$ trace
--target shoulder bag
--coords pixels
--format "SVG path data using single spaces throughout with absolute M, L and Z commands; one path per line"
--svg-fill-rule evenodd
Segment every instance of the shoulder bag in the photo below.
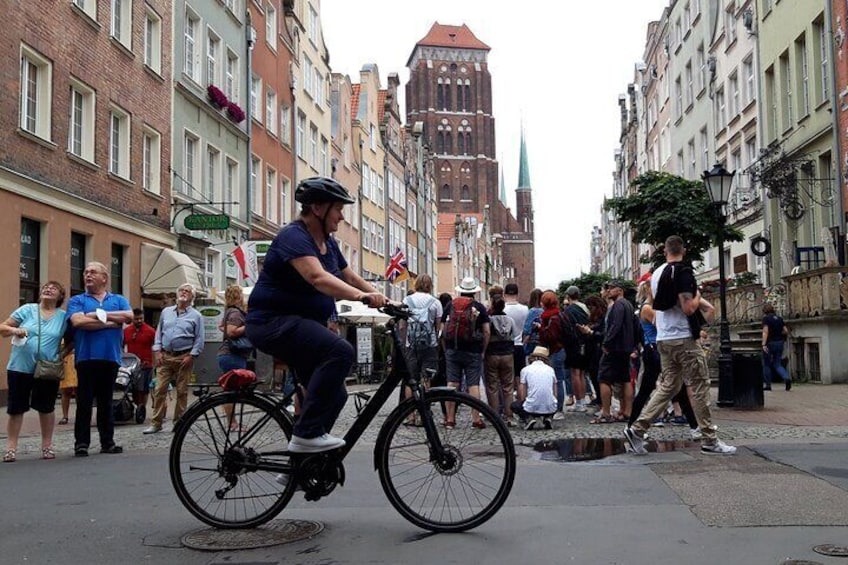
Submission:
M 54 381 L 58 382 L 64 379 L 64 365 L 61 359 L 57 361 L 40 360 L 41 337 L 42 331 L 42 323 L 40 311 L 40 306 L 36 304 L 39 328 L 38 339 L 38 345 L 34 375 L 35 379 L 46 381 Z

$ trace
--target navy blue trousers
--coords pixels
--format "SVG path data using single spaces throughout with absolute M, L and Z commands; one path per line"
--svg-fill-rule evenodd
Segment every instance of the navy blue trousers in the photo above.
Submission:
M 306 396 L 301 408 L 301 414 L 294 427 L 293 434 L 303 438 L 313 438 L 330 432 L 347 399 L 345 379 L 349 375 L 355 359 L 353 346 L 334 332 L 318 322 L 297 316 L 280 316 L 265 324 L 248 323 L 246 332 L 249 339 L 259 350 L 284 362 L 293 370 L 298 382 L 306 389 Z

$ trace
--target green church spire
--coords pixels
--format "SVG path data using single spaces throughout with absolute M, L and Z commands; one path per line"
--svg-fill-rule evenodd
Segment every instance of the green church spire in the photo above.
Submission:
M 530 177 L 524 130 L 522 126 L 520 148 L 520 160 L 518 184 L 517 188 L 524 188 L 528 189 L 531 188 Z
M 503 170 L 504 169 L 500 168 L 500 173 L 499 177 L 500 189 L 499 198 L 504 205 L 507 206 L 507 198 L 504 179 Z

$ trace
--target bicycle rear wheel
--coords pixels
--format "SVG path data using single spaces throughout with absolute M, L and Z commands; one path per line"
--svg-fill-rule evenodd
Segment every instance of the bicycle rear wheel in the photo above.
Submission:
M 469 395 L 448 391 L 435 391 L 426 394 L 427 413 L 419 416 L 432 418 L 443 448 L 444 457 L 431 458 L 430 447 L 424 427 L 408 425 L 413 415 L 418 413 L 417 405 L 411 400 L 403 403 L 387 418 L 378 440 L 378 471 L 383 488 L 391 504 L 409 521 L 425 529 L 438 532 L 458 532 L 477 527 L 492 517 L 507 500 L 513 484 L 516 467 L 515 447 L 509 431 L 500 418 L 485 404 Z M 456 403 L 456 426 L 451 428 L 442 425 L 442 409 L 448 401 Z M 479 429 L 473 426 L 472 410 L 477 411 L 486 428 Z
M 237 393 L 215 394 L 195 404 L 181 418 L 172 442 L 169 459 L 171 481 L 181 502 L 197 518 L 208 525 L 219 528 L 248 528 L 260 525 L 274 518 L 289 502 L 295 490 L 295 480 L 287 473 L 291 470 L 289 456 L 285 454 L 292 431 L 291 421 L 270 401 L 260 397 L 242 396 Z M 279 474 L 284 478 L 281 482 L 276 481 Z

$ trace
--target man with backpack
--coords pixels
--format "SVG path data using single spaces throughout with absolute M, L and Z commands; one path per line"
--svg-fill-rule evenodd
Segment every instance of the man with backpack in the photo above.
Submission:
M 715 308 L 702 298 L 691 267 L 681 264 L 685 254 L 683 240 L 678 236 L 671 236 L 665 240 L 665 253 L 667 262 L 658 268 L 651 277 L 651 287 L 654 297 L 655 322 L 657 329 L 657 342 L 661 363 L 661 376 L 654 393 L 633 425 L 625 428 L 624 434 L 635 454 L 645 454 L 644 437 L 651 424 L 665 409 L 670 401 L 684 385 L 684 374 L 688 377 L 692 395 L 692 405 L 702 436 L 701 452 L 708 454 L 736 454 L 736 448 L 717 439 L 716 428 L 712 423 L 709 405 L 710 397 L 710 380 L 704 353 L 693 334 L 693 329 L 688 318 L 699 312 L 707 319 L 714 318 Z M 669 294 L 677 295 L 677 302 L 669 307 L 665 297 Z M 675 273 L 671 277 L 667 271 L 673 268 Z
M 442 317 L 443 330 L 442 339 L 445 349 L 448 387 L 459 388 L 464 380 L 468 393 L 477 398 L 480 396 L 479 389 L 483 366 L 483 355 L 490 339 L 490 322 L 485 306 L 474 298 L 481 289 L 473 277 L 466 277 L 455 289 L 459 294 L 444 310 Z M 455 427 L 455 405 L 447 402 L 447 413 L 444 425 L 449 428 Z M 477 412 L 472 412 L 473 425 L 476 429 L 486 427 Z
M 427 385 L 429 378 L 428 370 L 436 371 L 438 367 L 438 353 L 437 349 L 440 324 L 443 311 L 440 301 L 432 295 L 432 278 L 427 274 L 417 276 L 414 287 L 415 292 L 405 297 L 403 302 L 409 308 L 410 318 L 404 323 L 407 348 L 407 363 L 411 375 L 418 375 Z

